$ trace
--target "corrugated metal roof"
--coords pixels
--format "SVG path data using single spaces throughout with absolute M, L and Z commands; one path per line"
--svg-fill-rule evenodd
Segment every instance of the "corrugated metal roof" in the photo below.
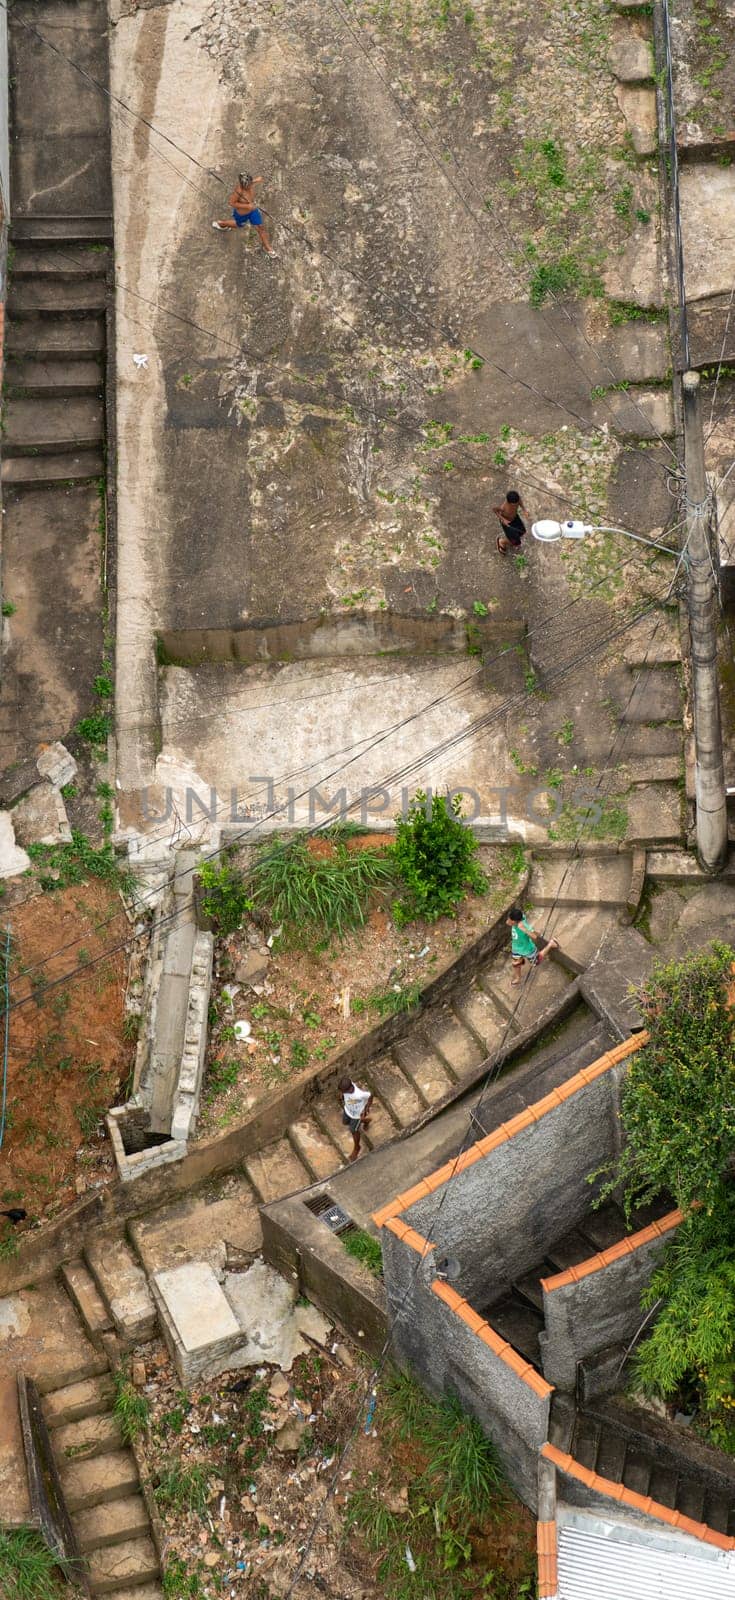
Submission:
M 559 1526 L 558 1559 L 558 1600 L 735 1600 L 735 1560 L 732 1553 L 697 1546 L 696 1540 L 688 1538 L 677 1547 L 669 1540 L 642 1542 L 637 1529 L 602 1522 L 592 1515 L 587 1528 L 578 1515 L 573 1525 Z

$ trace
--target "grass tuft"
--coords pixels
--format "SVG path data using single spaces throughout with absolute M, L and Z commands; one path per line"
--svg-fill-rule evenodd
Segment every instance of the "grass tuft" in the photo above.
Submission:
M 3 1600 L 60 1600 L 61 1588 L 59 1581 L 61 1573 L 49 1549 L 35 1530 L 23 1528 L 0 1532 L 0 1594 Z
M 269 844 L 263 851 L 253 870 L 250 893 L 254 904 L 267 906 L 275 922 L 280 923 L 291 933 L 310 928 L 320 935 L 342 937 L 351 930 L 365 924 L 373 892 L 390 886 L 395 877 L 395 866 L 391 850 L 371 848 L 351 852 L 339 833 L 330 837 L 334 852 L 326 857 L 313 855 L 302 837 Z
M 157 1503 L 161 1506 L 177 1511 L 195 1512 L 202 1516 L 206 1508 L 209 1484 L 209 1476 L 204 1466 L 196 1464 L 185 1465 L 173 1458 L 163 1464 L 158 1474 L 158 1481 L 154 1490 Z
M 113 1411 L 124 1440 L 129 1443 L 146 1429 L 150 1414 L 150 1404 L 147 1398 L 134 1387 L 125 1369 L 121 1367 L 116 1370 L 113 1376 L 115 1391 Z
M 366 1231 L 362 1229 L 356 1229 L 345 1234 L 342 1239 L 345 1250 L 351 1257 L 362 1264 L 375 1276 L 380 1276 L 382 1272 L 382 1251 L 379 1241 Z

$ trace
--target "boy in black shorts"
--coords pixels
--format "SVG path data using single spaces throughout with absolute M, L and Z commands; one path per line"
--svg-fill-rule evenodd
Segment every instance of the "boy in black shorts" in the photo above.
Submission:
M 516 552 L 520 550 L 522 539 L 526 531 L 526 526 L 520 515 L 520 510 L 526 509 L 518 492 L 514 490 L 508 490 L 503 505 L 492 508 L 499 519 L 504 533 L 497 538 L 497 548 L 500 554 L 506 553 L 509 548 Z

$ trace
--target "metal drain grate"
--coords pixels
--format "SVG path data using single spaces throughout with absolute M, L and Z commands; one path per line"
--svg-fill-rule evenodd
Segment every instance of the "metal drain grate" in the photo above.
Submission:
M 306 1208 L 326 1224 L 333 1233 L 340 1234 L 349 1228 L 354 1228 L 354 1224 L 346 1212 L 326 1194 L 321 1194 L 305 1202 Z

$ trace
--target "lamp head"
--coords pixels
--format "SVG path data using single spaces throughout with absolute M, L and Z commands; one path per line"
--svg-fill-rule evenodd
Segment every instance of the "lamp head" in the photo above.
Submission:
M 573 519 L 569 519 L 562 523 L 552 520 L 543 520 L 533 523 L 531 529 L 533 537 L 540 542 L 547 543 L 556 542 L 563 538 L 583 539 L 590 530 L 589 526 L 581 521 Z

